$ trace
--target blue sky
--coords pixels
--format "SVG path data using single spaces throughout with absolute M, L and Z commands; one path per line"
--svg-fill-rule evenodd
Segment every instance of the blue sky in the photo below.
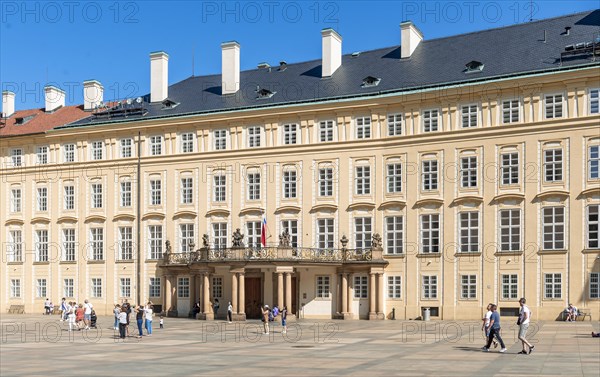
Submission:
M 430 39 L 524 22 L 528 22 L 533 4 L 533 20 L 546 18 L 598 8 L 598 1 L 403 1 L 256 1 L 236 2 L 214 1 L 109 1 L 105 2 L 63 1 L 0 1 L 0 80 L 2 88 L 16 91 L 16 109 L 43 107 L 43 86 L 50 83 L 67 90 L 67 104 L 82 104 L 82 81 L 95 78 L 105 86 L 105 100 L 139 96 L 149 92 L 149 52 L 163 50 L 170 54 L 169 79 L 171 84 L 192 75 L 192 55 L 195 75 L 219 73 L 221 66 L 220 42 L 235 40 L 241 44 L 241 70 L 253 68 L 263 60 L 273 65 L 284 59 L 289 63 L 321 58 L 321 28 L 332 27 L 343 36 L 343 53 L 375 49 L 400 44 L 400 21 L 410 19 L 420 28 L 426 39 Z

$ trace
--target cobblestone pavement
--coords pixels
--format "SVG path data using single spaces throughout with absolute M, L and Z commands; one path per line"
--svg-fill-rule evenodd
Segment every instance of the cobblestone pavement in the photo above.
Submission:
M 118 339 L 112 328 L 112 317 L 99 317 L 97 330 L 67 332 L 67 322 L 60 322 L 57 316 L 1 315 L 0 376 L 67 376 L 71 375 L 114 376 L 123 374 L 141 376 L 271 376 L 476 376 L 543 375 L 600 376 L 600 338 L 590 338 L 591 331 L 599 331 L 599 322 L 540 322 L 531 324 L 528 338 L 536 347 L 531 355 L 520 355 L 521 346 L 517 341 L 517 326 L 505 322 L 502 332 L 508 350 L 504 355 L 493 349 L 487 353 L 482 352 L 483 340 L 479 321 L 322 321 L 302 320 L 290 323 L 287 334 L 283 334 L 279 323 L 272 326 L 269 335 L 263 335 L 261 321 L 251 321 L 230 324 L 220 321 L 208 322 L 183 319 L 165 318 L 165 329 L 159 329 L 155 320 L 153 337 Z M 137 332 L 133 323 L 131 334 Z

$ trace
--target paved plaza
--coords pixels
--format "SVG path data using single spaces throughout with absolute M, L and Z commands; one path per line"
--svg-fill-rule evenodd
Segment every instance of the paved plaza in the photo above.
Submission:
M 262 335 L 262 322 L 256 321 L 229 324 L 221 321 L 210 322 L 165 318 L 165 329 L 159 329 L 156 320 L 153 336 L 140 339 L 130 337 L 123 342 L 115 337 L 111 317 L 99 317 L 97 330 L 68 332 L 66 323 L 57 321 L 59 316 L 1 315 L 0 376 L 66 376 L 71 375 L 116 376 L 122 374 L 142 376 L 188 375 L 233 376 L 459 376 L 560 375 L 597 377 L 600 373 L 600 339 L 590 337 L 591 331 L 599 331 L 599 322 L 539 322 L 531 325 L 529 339 L 536 346 L 532 355 L 517 355 L 521 349 L 516 340 L 516 325 L 504 322 L 503 335 L 508 351 L 502 354 L 493 349 L 488 353 L 482 352 L 483 339 L 478 321 L 457 321 L 325 321 L 303 320 L 291 323 L 286 335 L 278 324 L 272 327 L 269 335 Z

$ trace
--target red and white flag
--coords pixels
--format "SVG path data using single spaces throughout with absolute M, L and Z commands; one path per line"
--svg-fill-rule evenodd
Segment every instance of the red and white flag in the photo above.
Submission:
M 266 230 L 267 224 L 266 217 L 263 217 L 263 219 L 261 229 L 261 243 L 263 247 L 266 247 Z

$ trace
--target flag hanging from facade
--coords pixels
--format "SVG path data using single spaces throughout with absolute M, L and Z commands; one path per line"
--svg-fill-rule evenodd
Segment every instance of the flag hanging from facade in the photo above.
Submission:
M 263 219 L 261 229 L 261 245 L 264 247 L 266 247 L 266 230 L 267 224 L 266 217 L 263 217 Z

